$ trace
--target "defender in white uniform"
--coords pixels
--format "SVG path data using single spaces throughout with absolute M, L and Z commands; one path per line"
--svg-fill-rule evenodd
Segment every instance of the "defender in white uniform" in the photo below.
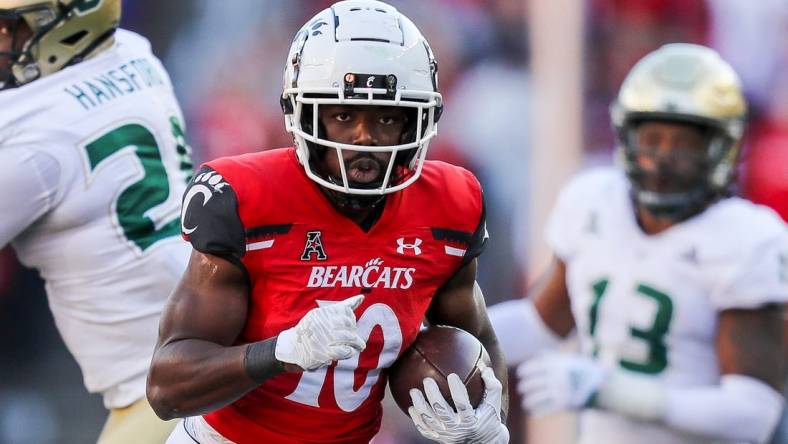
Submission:
M 145 401 L 145 380 L 157 334 L 161 310 L 186 266 L 190 248 L 179 236 L 180 197 L 193 170 L 183 132 L 183 118 L 167 74 L 145 39 L 131 32 L 116 29 L 120 15 L 120 0 L 0 0 L 0 190 L 0 247 L 11 242 L 23 264 L 38 269 L 46 283 L 49 304 L 62 337 L 81 368 L 88 391 L 102 394 L 106 408 L 114 410 L 99 442 L 163 442 L 171 426 L 156 419 Z
M 625 170 L 609 168 L 588 172 L 573 180 L 560 196 L 546 230 L 557 259 L 549 277 L 530 301 L 513 301 L 493 307 L 490 317 L 511 363 L 526 362 L 517 369 L 524 407 L 537 415 L 563 410 L 584 409 L 580 419 L 580 443 L 656 443 L 766 442 L 777 423 L 784 402 L 779 390 L 784 368 L 781 313 L 788 296 L 788 230 L 779 217 L 768 208 L 728 196 L 744 124 L 745 106 L 734 71 L 711 50 L 695 45 L 669 44 L 645 57 L 631 70 L 611 111 L 621 141 L 618 153 Z M 580 355 L 544 353 L 573 330 L 579 335 Z

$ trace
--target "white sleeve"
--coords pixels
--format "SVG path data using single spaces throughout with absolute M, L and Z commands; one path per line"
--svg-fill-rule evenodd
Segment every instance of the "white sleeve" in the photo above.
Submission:
M 754 309 L 769 303 L 788 303 L 788 231 L 785 227 L 770 236 L 766 236 L 756 245 L 743 254 L 729 279 L 721 279 L 710 294 L 711 301 L 718 310 L 722 310 L 735 308 Z
M 609 197 L 623 191 L 619 189 L 627 184 L 619 171 L 609 168 L 600 168 L 580 173 L 572 179 L 561 191 L 551 212 L 546 225 L 546 240 L 556 256 L 568 263 L 580 250 L 589 227 L 596 224 L 596 219 L 601 216 L 597 208 L 606 205 Z
M 544 322 L 529 298 L 507 301 L 487 308 L 489 318 L 506 360 L 508 366 L 516 365 L 533 357 L 542 351 L 557 348 L 563 339 L 550 329 Z
M 774 431 L 779 422 L 784 404 L 782 395 L 764 382 L 748 376 L 731 374 L 722 376 L 720 386 L 689 388 L 675 388 L 667 391 L 666 413 L 664 419 L 665 423 L 678 429 L 719 439 L 757 443 L 766 443 Z
M 2 195 L 0 199 L 0 248 L 4 247 L 19 234 L 54 207 L 60 175 L 60 167 L 56 159 L 47 153 L 38 150 L 23 148 L 0 148 L 0 191 Z
M 575 178 L 561 191 L 549 216 L 546 227 L 546 239 L 548 244 L 552 249 L 555 255 L 566 262 L 572 254 L 574 249 L 574 245 L 576 241 L 572 222 L 577 216 L 576 211 L 578 196 L 576 183 L 579 181 Z
M 666 385 L 650 377 L 625 371 L 616 371 L 610 374 L 597 393 L 594 402 L 599 407 L 644 420 L 660 421 L 671 428 L 714 439 L 729 441 L 755 443 L 765 443 L 776 428 L 785 402 L 781 394 L 765 383 L 753 377 L 731 374 L 722 376 L 718 385 L 689 387 L 681 387 Z

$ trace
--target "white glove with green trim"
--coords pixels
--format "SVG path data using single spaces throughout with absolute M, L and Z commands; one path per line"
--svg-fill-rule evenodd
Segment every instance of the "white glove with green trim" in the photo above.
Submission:
M 532 415 L 539 416 L 561 411 L 582 409 L 591 403 L 594 396 L 607 378 L 606 372 L 598 362 L 588 357 L 577 354 L 569 354 L 553 352 L 536 357 L 525 362 L 517 368 L 518 382 L 517 389 L 521 396 L 523 408 L 529 411 Z

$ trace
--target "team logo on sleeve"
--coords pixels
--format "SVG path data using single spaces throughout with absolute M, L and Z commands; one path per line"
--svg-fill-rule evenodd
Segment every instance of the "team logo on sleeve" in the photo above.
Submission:
M 202 203 L 201 206 L 204 207 L 212 198 L 215 193 L 222 193 L 222 189 L 229 184 L 224 181 L 222 176 L 212 171 L 201 174 L 194 178 L 193 182 L 189 187 L 184 197 L 181 216 L 181 229 L 184 235 L 188 235 L 192 233 L 197 229 L 197 224 L 192 227 L 187 227 L 187 214 L 193 199 L 198 196 L 201 196 Z
M 312 256 L 316 254 L 316 259 L 322 261 L 326 260 L 327 256 L 321 240 L 322 235 L 321 231 L 310 231 L 305 234 L 307 234 L 307 238 L 304 250 L 300 258 L 303 261 L 308 261 L 312 260 Z

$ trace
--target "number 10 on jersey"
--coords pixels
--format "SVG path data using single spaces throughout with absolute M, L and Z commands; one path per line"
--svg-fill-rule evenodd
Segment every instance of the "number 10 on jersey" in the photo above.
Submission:
M 369 397 L 372 387 L 378 382 L 381 370 L 390 366 L 398 356 L 402 346 L 402 334 L 399 322 L 393 310 L 388 305 L 381 303 L 376 303 L 367 308 L 357 321 L 358 335 L 367 342 L 373 330 L 377 326 L 381 327 L 383 338 L 383 346 L 378 357 L 378 362 L 376 367 L 368 371 L 363 382 L 359 388 L 355 390 L 355 374 L 358 367 L 361 354 L 357 354 L 349 359 L 338 361 L 333 371 L 333 377 L 334 397 L 339 408 L 347 412 L 355 411 Z M 296 388 L 286 399 L 319 408 L 319 397 L 329 374 L 329 367 L 324 367 L 313 372 L 304 372 Z M 320 305 L 331 302 L 319 302 Z

